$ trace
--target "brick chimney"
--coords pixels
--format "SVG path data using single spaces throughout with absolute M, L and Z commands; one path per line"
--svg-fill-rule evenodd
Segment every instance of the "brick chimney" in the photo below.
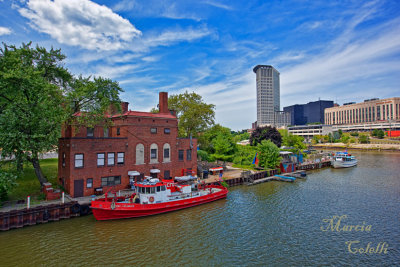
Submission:
M 129 102 L 121 102 L 121 113 L 123 114 L 127 112 L 128 110 Z
M 169 113 L 168 106 L 168 93 L 166 92 L 160 92 L 159 95 L 159 113 L 163 113 L 164 114 Z

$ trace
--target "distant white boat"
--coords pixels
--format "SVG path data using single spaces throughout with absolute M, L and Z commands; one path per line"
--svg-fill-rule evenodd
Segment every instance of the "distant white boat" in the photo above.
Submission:
M 344 168 L 356 166 L 358 162 L 356 158 L 355 157 L 350 155 L 346 152 L 340 152 L 336 153 L 331 161 L 331 166 L 334 168 Z

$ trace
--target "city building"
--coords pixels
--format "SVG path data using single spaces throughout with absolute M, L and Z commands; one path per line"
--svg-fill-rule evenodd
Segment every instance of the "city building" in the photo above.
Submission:
M 265 126 L 267 125 L 277 127 L 283 127 L 287 126 L 290 122 L 290 118 L 288 113 L 280 111 L 280 73 L 273 67 L 269 65 L 258 65 L 252 69 L 254 73 L 256 73 L 257 102 L 257 126 Z
M 334 105 L 333 101 L 327 100 L 317 100 L 319 101 L 310 102 L 306 104 L 298 104 L 286 107 L 283 108 L 284 112 L 290 113 L 290 125 L 304 125 L 310 123 L 318 123 L 325 124 L 324 115 L 324 110 L 327 108 L 333 107 Z
M 296 135 L 304 137 L 305 141 L 305 142 L 310 143 L 313 137 L 317 135 L 328 135 L 328 134 L 333 132 L 333 127 L 329 125 L 325 125 L 319 124 L 317 125 L 308 125 L 292 126 L 288 127 L 288 132 L 294 135 Z
M 343 125 L 368 124 L 366 125 L 375 124 L 381 124 L 385 122 L 389 123 L 400 122 L 400 97 L 394 97 L 380 100 L 376 98 L 372 99 L 368 99 L 361 103 L 352 102 L 343 104 L 342 106 L 338 106 L 325 109 L 325 123 L 331 125 Z
M 116 190 L 128 188 L 133 181 L 142 179 L 147 176 L 166 178 L 184 175 L 197 170 L 197 155 L 196 151 L 197 139 L 178 138 L 178 120 L 173 111 L 168 110 L 168 96 L 167 92 L 160 92 L 159 97 L 159 113 L 155 114 L 147 112 L 129 111 L 127 102 L 122 102 L 122 114 L 112 114 L 111 118 L 113 123 L 111 127 L 104 127 L 100 125 L 93 128 L 78 128 L 73 125 L 68 125 L 63 128 L 62 136 L 59 140 L 59 148 L 58 177 L 60 182 L 72 197 L 88 196 L 98 193 L 105 193 L 111 189 Z M 75 116 L 83 115 L 79 113 Z

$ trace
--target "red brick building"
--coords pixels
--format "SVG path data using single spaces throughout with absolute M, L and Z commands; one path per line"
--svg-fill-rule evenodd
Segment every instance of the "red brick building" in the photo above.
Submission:
M 150 176 L 162 178 L 181 176 L 188 170 L 197 170 L 197 139 L 178 138 L 178 121 L 173 112 L 168 109 L 168 96 L 167 92 L 160 92 L 159 97 L 159 113 L 155 114 L 147 112 L 128 111 L 128 102 L 122 102 L 122 114 L 112 116 L 113 125 L 108 128 L 97 126 L 93 128 L 85 128 L 78 131 L 72 126 L 66 126 L 59 141 L 58 178 L 72 197 L 88 196 L 96 193 L 129 188 L 131 181 L 141 179 L 145 176 Z

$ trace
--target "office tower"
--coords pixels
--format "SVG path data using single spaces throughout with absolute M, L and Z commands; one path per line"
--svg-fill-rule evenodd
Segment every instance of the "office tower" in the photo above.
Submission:
M 290 119 L 288 114 L 280 111 L 280 73 L 273 67 L 269 65 L 257 65 L 253 70 L 256 75 L 257 99 L 257 125 L 259 126 L 268 125 L 276 127 L 288 126 Z

